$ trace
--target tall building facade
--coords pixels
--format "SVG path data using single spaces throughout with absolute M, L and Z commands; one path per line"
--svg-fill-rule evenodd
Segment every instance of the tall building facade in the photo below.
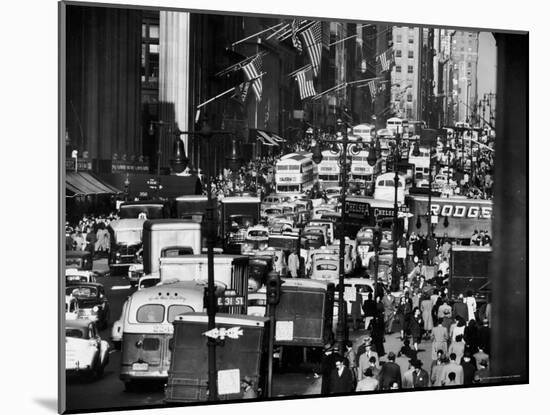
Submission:
M 421 29 L 403 26 L 394 26 L 392 30 L 392 35 L 395 64 L 391 72 L 391 103 L 393 115 L 411 120 L 421 120 L 420 92 L 422 85 L 420 78 L 421 60 Z
M 451 57 L 453 64 L 453 98 L 454 109 L 453 113 L 455 122 L 471 121 L 471 119 L 476 117 L 477 99 L 477 76 L 478 54 L 478 33 L 461 31 L 457 30 L 452 37 L 451 52 Z

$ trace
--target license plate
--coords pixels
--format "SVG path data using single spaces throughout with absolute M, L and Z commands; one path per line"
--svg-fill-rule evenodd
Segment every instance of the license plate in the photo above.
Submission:
M 144 371 L 148 370 L 148 363 L 135 363 L 132 365 L 132 369 L 136 371 Z

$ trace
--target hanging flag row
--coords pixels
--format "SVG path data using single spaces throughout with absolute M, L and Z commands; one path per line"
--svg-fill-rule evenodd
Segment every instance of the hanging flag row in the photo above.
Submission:
M 377 61 L 379 61 L 381 65 L 382 69 L 382 71 L 386 71 L 390 70 L 392 62 L 393 62 L 393 50 L 392 48 L 388 48 L 388 49 L 377 57 Z

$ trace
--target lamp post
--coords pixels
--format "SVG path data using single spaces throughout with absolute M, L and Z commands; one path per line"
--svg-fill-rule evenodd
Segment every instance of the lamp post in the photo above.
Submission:
M 397 230 L 398 212 L 398 197 L 399 175 L 398 167 L 401 156 L 400 147 L 400 141 L 401 127 L 398 126 L 395 138 L 395 144 L 392 151 L 392 155 L 394 167 L 394 199 L 393 218 L 392 241 L 392 277 L 390 289 L 393 292 L 399 291 L 400 287 L 400 276 L 398 275 L 397 262 L 397 244 L 398 234 Z
M 217 303 L 215 293 L 214 268 L 214 253 L 213 251 L 216 240 L 216 226 L 214 214 L 215 207 L 212 196 L 211 173 L 211 163 L 206 163 L 207 189 L 207 204 L 205 217 L 207 238 L 207 268 L 208 272 L 207 301 L 208 330 L 214 329 Z M 216 339 L 209 336 L 207 341 L 208 353 L 208 400 L 213 401 L 218 400 L 216 359 Z M 223 131 L 213 131 L 209 125 L 206 118 L 203 118 L 200 131 L 181 131 L 177 128 L 173 133 L 179 136 L 184 134 L 200 136 L 206 144 L 207 155 L 210 153 L 210 148 L 211 140 L 214 135 L 226 135 L 231 133 Z
M 318 139 L 316 143 L 312 143 L 313 154 L 312 159 L 318 165 L 322 160 L 321 144 L 330 144 L 332 153 L 340 153 L 339 162 L 341 174 L 341 209 L 340 232 L 340 248 L 339 271 L 338 300 L 338 319 L 336 333 L 336 344 L 340 353 L 343 355 L 345 347 L 347 313 L 344 302 L 344 287 L 345 265 L 344 261 L 345 251 L 345 237 L 344 230 L 346 207 L 346 195 L 348 184 L 347 176 L 348 168 L 348 147 L 350 147 L 352 152 L 357 153 L 362 146 L 361 139 L 356 143 L 349 142 L 347 128 L 347 124 L 338 119 L 337 126 L 342 132 L 342 139 Z M 353 148 L 349 146 L 353 144 Z

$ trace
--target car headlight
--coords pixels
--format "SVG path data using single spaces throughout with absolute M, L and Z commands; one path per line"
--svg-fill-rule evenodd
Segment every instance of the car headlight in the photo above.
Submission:
M 121 256 L 120 252 L 116 252 L 116 257 L 120 257 Z
M 93 307 L 92 310 L 93 312 L 97 313 L 99 311 L 99 307 L 97 305 Z

